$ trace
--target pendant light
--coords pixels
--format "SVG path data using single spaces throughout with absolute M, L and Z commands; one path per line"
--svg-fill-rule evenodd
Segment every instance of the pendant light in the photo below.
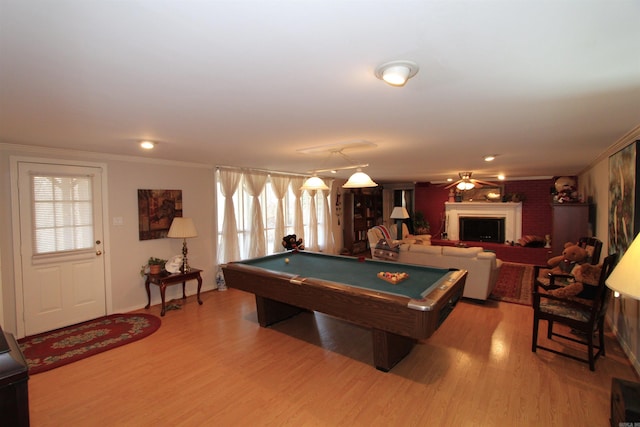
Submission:
M 300 188 L 302 190 L 329 190 L 329 188 L 324 182 L 322 179 L 315 175 L 311 176 L 313 177 L 308 178 Z
M 359 188 L 372 187 L 376 187 L 378 184 L 373 181 L 370 176 L 365 173 L 360 170 L 362 169 L 357 169 L 357 171 L 353 174 L 351 176 L 348 180 L 342 187 L 345 188 Z

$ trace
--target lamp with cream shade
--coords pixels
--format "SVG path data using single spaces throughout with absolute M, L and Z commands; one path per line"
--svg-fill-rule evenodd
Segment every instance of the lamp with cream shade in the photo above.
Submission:
M 408 219 L 410 217 L 405 207 L 399 206 L 395 206 L 389 218 L 396 220 L 397 234 L 397 240 L 402 240 L 403 236 L 402 235 L 402 229 L 403 229 L 402 225 L 404 219 Z
M 615 292 L 633 299 L 640 300 L 640 268 L 638 267 L 640 264 L 640 234 L 635 238 L 630 246 L 626 251 L 610 275 L 606 280 L 606 285 Z
M 640 265 L 640 233 L 635 238 L 605 282 L 608 287 L 618 295 L 622 295 L 636 300 L 640 300 L 640 268 L 637 267 Z M 624 386 L 632 396 L 640 396 L 640 383 L 627 381 Z M 612 384 L 612 400 L 617 393 L 617 389 L 621 387 L 622 380 L 613 377 Z M 624 306 L 624 301 L 621 301 L 621 311 Z
M 190 271 L 190 267 L 188 263 L 187 255 L 188 251 L 187 246 L 186 239 L 189 238 L 197 237 L 197 232 L 194 224 L 192 218 L 179 217 L 175 217 L 172 222 L 171 226 L 167 235 L 170 238 L 183 238 L 183 244 L 182 255 L 183 255 L 181 271 L 183 273 Z

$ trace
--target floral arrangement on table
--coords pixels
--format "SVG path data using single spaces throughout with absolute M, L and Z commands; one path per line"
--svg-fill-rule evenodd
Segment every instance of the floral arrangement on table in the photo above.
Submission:
M 166 259 L 158 258 L 154 257 L 150 257 L 145 265 L 141 265 L 140 275 L 143 276 L 146 274 L 158 274 L 162 272 L 167 261 Z

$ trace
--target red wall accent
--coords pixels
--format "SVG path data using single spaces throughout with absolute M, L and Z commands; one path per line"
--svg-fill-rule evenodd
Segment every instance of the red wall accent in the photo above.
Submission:
M 553 186 L 554 179 L 546 179 L 542 180 L 530 180 L 508 181 L 504 182 L 505 194 L 514 193 L 524 194 L 523 209 L 523 225 L 522 234 L 542 236 L 552 233 L 551 190 Z M 430 225 L 433 238 L 440 238 L 443 230 L 444 204 L 448 199 L 449 192 L 440 184 L 426 183 L 415 183 L 415 210 L 423 212 Z

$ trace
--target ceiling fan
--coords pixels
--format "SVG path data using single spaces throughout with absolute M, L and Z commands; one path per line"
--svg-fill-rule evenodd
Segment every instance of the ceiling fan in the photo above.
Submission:
M 448 189 L 455 186 L 458 190 L 469 190 L 478 187 L 480 188 L 485 185 L 490 186 L 495 186 L 495 184 L 490 182 L 484 181 L 479 180 L 471 178 L 472 172 L 459 172 L 460 179 L 457 181 L 452 183 L 444 188 Z

